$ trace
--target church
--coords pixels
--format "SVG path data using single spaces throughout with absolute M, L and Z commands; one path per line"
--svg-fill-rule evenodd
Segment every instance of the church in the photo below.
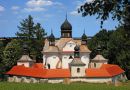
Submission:
M 82 34 L 81 38 L 73 38 L 72 35 L 72 25 L 71 25 L 66 16 L 66 18 L 62 25 L 61 26 L 61 37 L 58 39 L 56 39 L 52 31 L 50 35 L 50 36 L 47 37 L 45 41 L 45 44 L 42 51 L 41 51 L 43 54 L 43 63 L 37 63 L 28 56 L 27 51 L 27 46 L 24 47 L 24 52 L 21 58 L 17 61 L 17 65 L 12 67 L 12 69 L 6 73 L 9 82 L 13 82 L 40 83 L 50 83 L 77 82 L 81 82 L 100 83 L 115 82 L 116 80 L 120 80 L 125 78 L 124 70 L 119 67 L 118 65 L 108 64 L 107 65 L 108 59 L 105 59 L 98 51 L 98 54 L 92 59 L 89 58 L 91 51 L 87 46 L 87 41 L 88 39 L 84 31 L 83 36 Z M 100 47 L 96 50 L 100 51 Z

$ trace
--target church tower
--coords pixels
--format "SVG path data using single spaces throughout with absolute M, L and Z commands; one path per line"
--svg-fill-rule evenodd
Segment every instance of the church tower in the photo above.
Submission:
M 30 58 L 28 54 L 28 47 L 26 43 L 24 43 L 23 48 L 23 54 L 21 58 L 17 61 L 17 65 L 24 65 L 26 67 L 30 67 L 36 62 Z
M 51 29 L 51 35 L 49 37 L 49 45 L 51 46 L 55 46 L 55 35 L 54 37 L 53 33 Z
M 85 75 L 85 63 L 82 62 L 80 58 L 80 48 L 77 44 L 74 49 L 75 50 L 74 53 L 74 58 L 70 64 L 71 76 L 74 77 L 84 77 Z
M 72 27 L 68 20 L 67 21 L 67 16 L 66 14 L 66 19 L 65 20 L 61 26 L 61 38 L 72 38 Z
M 91 59 L 91 63 L 90 61 L 91 67 L 89 68 L 99 68 L 103 65 L 101 64 L 107 64 L 108 60 L 109 59 L 104 58 L 101 54 L 101 47 L 102 46 L 98 45 L 97 50 L 97 56 L 96 54 L 95 58 Z
M 82 45 L 87 45 L 87 37 L 85 33 L 85 29 L 84 32 L 81 38 L 82 41 L 81 42 Z

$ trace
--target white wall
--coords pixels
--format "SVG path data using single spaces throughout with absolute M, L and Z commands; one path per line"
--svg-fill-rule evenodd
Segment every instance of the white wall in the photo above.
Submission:
M 71 76 L 74 77 L 85 77 L 85 66 L 71 66 Z M 77 72 L 77 68 L 80 68 L 80 72 Z
M 111 83 L 112 79 L 113 78 L 73 78 L 72 77 L 71 82 L 82 82 L 95 83 L 105 83 L 110 81 Z
M 62 83 L 63 81 L 63 79 L 48 79 L 48 83 Z
M 17 62 L 17 65 L 24 65 L 26 67 L 30 67 L 30 66 L 29 62 Z
M 69 43 L 68 41 L 64 47 L 63 46 L 63 51 L 74 51 L 74 47 L 76 46 L 75 42 L 71 41 L 69 41 Z
M 50 69 L 56 69 L 56 66 L 59 60 L 60 60 L 58 56 L 59 55 L 51 55 L 51 54 L 47 56 L 46 68 L 48 68 L 47 64 L 50 64 Z
M 46 59 L 46 55 L 43 55 L 43 65 L 45 65 Z
M 89 53 L 82 53 L 80 54 L 81 58 L 81 60 L 85 65 L 86 63 L 85 68 L 88 68 L 89 61 L 90 61 L 89 57 Z
M 74 57 L 72 56 L 74 55 L 69 54 L 71 55 L 63 55 L 62 58 L 62 68 L 64 69 L 68 69 L 69 67 L 69 63 L 72 62 L 73 59 L 69 59 L 70 56 Z

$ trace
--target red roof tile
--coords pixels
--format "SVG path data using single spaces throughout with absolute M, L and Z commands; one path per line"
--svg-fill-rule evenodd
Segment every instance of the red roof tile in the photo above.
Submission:
M 70 70 L 68 69 L 48 69 L 46 74 L 45 77 L 46 78 L 55 78 L 53 77 L 58 78 L 70 77 Z
M 104 64 L 103 64 L 101 68 L 102 69 L 106 69 L 109 74 L 110 72 L 111 76 L 114 76 L 120 74 L 124 72 L 123 68 L 122 70 L 118 65 Z
M 89 77 L 111 77 L 117 75 L 118 75 L 124 72 L 125 71 L 121 69 L 118 65 L 104 64 L 100 67 L 102 68 L 96 69 L 91 69 L 93 68 L 87 69 L 86 70 L 86 76 Z
M 66 77 L 70 77 L 70 70 L 68 69 L 51 69 L 37 68 L 31 67 L 33 68 L 29 68 L 22 66 L 14 66 L 10 71 L 5 74 L 13 75 L 26 76 L 36 77 L 41 78 L 59 78 Z
M 23 65 L 19 66 L 14 66 L 11 70 L 6 73 L 7 74 L 11 75 L 26 76 L 34 77 L 43 78 L 62 78 L 71 77 L 70 72 L 70 70 L 68 69 L 44 69 L 42 64 L 38 63 L 40 64 L 36 64 L 32 67 L 28 68 L 29 67 L 24 67 Z M 89 77 L 111 77 L 117 75 L 118 75 L 124 72 L 124 70 L 123 70 L 117 65 L 103 64 L 101 68 L 97 69 L 91 69 L 93 68 L 87 69 L 86 70 L 86 76 Z
M 34 68 L 44 68 L 44 67 L 43 63 L 37 63 L 32 66 Z

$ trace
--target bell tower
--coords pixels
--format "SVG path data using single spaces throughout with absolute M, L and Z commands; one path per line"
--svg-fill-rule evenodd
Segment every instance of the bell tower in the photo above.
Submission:
M 85 29 L 84 32 L 81 38 L 82 41 L 81 42 L 82 45 L 87 45 L 87 37 L 85 33 Z
M 80 48 L 77 44 L 74 49 L 75 50 L 74 53 L 74 58 L 70 64 L 71 76 L 74 77 L 84 77 L 85 75 L 85 63 L 82 62 L 80 58 Z
M 55 35 L 54 37 L 53 32 L 51 28 L 51 35 L 49 37 L 49 45 L 51 46 L 55 46 Z
M 66 18 L 62 25 L 61 26 L 61 38 L 72 38 L 72 27 L 68 20 L 67 19 L 67 15 L 66 13 Z

